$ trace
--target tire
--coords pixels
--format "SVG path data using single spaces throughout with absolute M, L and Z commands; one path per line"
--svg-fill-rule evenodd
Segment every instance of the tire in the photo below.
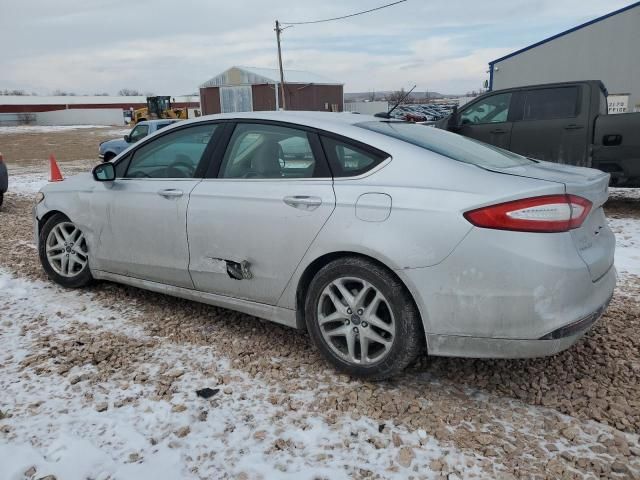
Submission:
M 386 379 L 397 375 L 413 362 L 422 351 L 425 340 L 419 314 L 411 296 L 400 280 L 385 268 L 363 258 L 349 257 L 335 260 L 324 266 L 315 276 L 310 283 L 305 300 L 305 317 L 308 330 L 315 345 L 325 357 L 340 371 L 352 376 L 374 381 Z M 353 347 L 349 349 L 349 337 L 353 338 Z M 360 301 L 356 302 L 360 293 Z M 366 348 L 367 354 L 362 356 Z
M 4 192 L 1 192 L 0 190 L 0 207 L 2 207 L 4 196 Z
M 117 154 L 110 152 L 106 152 L 108 153 L 105 153 L 103 160 L 104 163 L 111 161 L 116 155 Z
M 89 285 L 93 280 L 89 266 L 89 258 L 87 245 L 83 235 L 79 228 L 64 215 L 56 212 L 44 225 L 39 236 L 38 248 L 40 260 L 44 270 L 49 278 L 56 283 L 67 288 L 79 288 Z M 65 256 L 56 259 L 59 254 Z

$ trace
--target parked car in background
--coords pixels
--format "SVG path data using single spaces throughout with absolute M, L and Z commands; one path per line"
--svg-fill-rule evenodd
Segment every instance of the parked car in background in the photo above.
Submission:
M 490 92 L 475 99 L 456 113 L 436 123 L 437 127 L 485 142 L 531 158 L 566 164 L 592 167 L 610 173 L 613 184 L 636 183 L 640 181 L 640 113 L 608 115 L 607 92 L 601 81 L 579 81 L 521 87 Z
M 0 154 L 0 208 L 3 204 L 4 194 L 8 189 L 8 173 L 6 165 L 3 158 L 2 154 Z
M 132 129 L 130 133 L 124 136 L 123 139 L 114 139 L 106 141 L 100 143 L 99 148 L 99 153 L 98 157 L 106 163 L 133 144 L 153 133 L 178 121 L 174 120 L 162 119 L 164 120 L 157 120 L 141 121 Z
M 308 331 L 319 351 L 341 371 L 373 380 L 397 375 L 420 354 L 472 357 L 532 357 L 554 354 L 574 344 L 603 313 L 615 288 L 614 239 L 602 207 L 607 199 L 609 175 L 600 171 L 531 160 L 436 128 L 368 116 L 312 112 L 256 112 L 207 116 L 173 125 L 86 173 L 44 186 L 36 198 L 34 225 L 41 263 L 49 278 L 65 287 L 82 287 L 97 279 L 113 281 L 232 309 Z

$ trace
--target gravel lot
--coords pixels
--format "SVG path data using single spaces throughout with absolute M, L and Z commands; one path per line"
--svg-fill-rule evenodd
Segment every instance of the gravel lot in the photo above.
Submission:
M 0 147 L 10 167 L 11 181 L 22 193 L 8 193 L 0 217 L 0 303 L 6 305 L 0 316 L 0 389 L 8 394 L 0 396 L 0 478 L 39 478 L 52 473 L 59 479 L 84 478 L 473 478 L 640 478 L 640 279 L 637 270 L 623 273 L 613 301 L 603 319 L 576 346 L 554 357 L 533 360 L 501 361 L 424 358 L 396 380 L 372 385 L 337 375 L 321 359 L 304 334 L 238 313 L 103 282 L 83 292 L 61 290 L 44 279 L 32 241 L 30 192 L 36 192 L 46 175 L 43 165 L 50 149 L 66 145 L 59 157 L 64 174 L 85 170 L 94 162 L 98 140 L 106 139 L 108 128 L 50 132 L 0 132 Z M 625 263 L 633 265 L 636 236 L 630 233 L 640 225 L 640 196 L 616 191 L 606 210 L 630 256 Z M 194 390 L 205 387 L 219 390 L 210 400 L 197 397 Z

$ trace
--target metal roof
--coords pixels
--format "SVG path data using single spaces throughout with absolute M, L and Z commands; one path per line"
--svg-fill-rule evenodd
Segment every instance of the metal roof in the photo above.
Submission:
M 81 95 L 53 96 L 25 95 L 13 96 L 15 95 L 0 95 L 0 105 L 64 105 L 87 104 L 145 104 L 147 96 L 103 96 Z M 171 96 L 173 102 L 175 98 L 175 103 L 188 102 L 199 103 L 199 94 L 188 96 Z
M 199 87 L 203 88 L 230 85 L 270 84 L 280 83 L 280 74 L 278 69 L 273 68 L 269 68 L 238 66 L 234 66 L 214 77 Z M 285 83 L 294 84 L 342 85 L 342 83 L 332 80 L 320 75 L 306 71 L 285 69 L 284 76 Z M 230 78 L 235 76 L 234 81 Z
M 488 63 L 491 67 L 495 64 L 507 59 L 513 57 L 563 36 L 601 21 L 634 8 L 640 6 L 640 1 L 639 1 L 620 9 L 609 13 L 597 18 L 572 28 L 547 38 L 509 54 Z

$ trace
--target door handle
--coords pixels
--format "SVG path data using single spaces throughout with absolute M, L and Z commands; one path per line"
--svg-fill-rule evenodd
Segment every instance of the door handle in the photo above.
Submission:
M 183 191 L 178 189 L 165 189 L 157 192 L 160 196 L 167 198 L 181 197 L 183 195 Z
M 312 196 L 308 196 L 298 195 L 296 196 L 287 196 L 283 198 L 284 203 L 292 207 L 297 208 L 303 210 L 308 210 L 312 211 L 319 207 L 322 203 L 322 199 L 318 197 Z
M 493 129 L 495 130 L 491 130 L 490 133 L 495 134 L 502 134 L 507 133 L 507 131 L 503 129 Z
M 571 130 L 582 129 L 584 125 L 570 124 L 563 127 L 567 130 Z

